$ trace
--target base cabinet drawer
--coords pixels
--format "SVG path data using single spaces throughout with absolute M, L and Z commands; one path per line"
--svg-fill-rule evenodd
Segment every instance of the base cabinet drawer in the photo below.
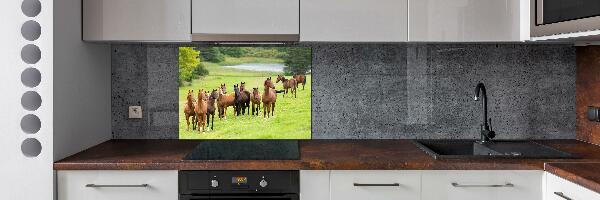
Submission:
M 576 184 L 559 177 L 553 174 L 546 173 L 546 189 L 544 194 L 545 200 L 600 200 L 600 194 L 595 192 Z
M 178 200 L 178 176 L 177 171 L 114 171 L 81 170 L 79 171 L 57 171 L 57 190 L 58 200 Z
M 422 200 L 504 200 L 508 199 L 515 200 L 542 200 L 542 189 L 543 171 L 487 171 L 489 170 L 482 171 L 478 170 L 476 171 L 424 171 L 422 178 Z
M 331 174 L 330 184 L 331 200 L 412 200 L 420 200 L 421 172 L 415 171 L 376 171 L 364 170 L 356 171 L 334 170 Z

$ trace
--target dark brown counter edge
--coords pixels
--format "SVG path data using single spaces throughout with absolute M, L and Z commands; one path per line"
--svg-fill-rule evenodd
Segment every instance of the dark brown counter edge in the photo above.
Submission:
M 545 162 L 570 162 L 574 160 L 503 159 L 485 160 L 464 159 L 444 160 L 436 160 L 418 148 L 409 140 L 396 139 L 382 140 L 300 140 L 301 160 L 270 161 L 250 160 L 228 161 L 185 161 L 181 159 L 201 141 L 195 140 L 110 140 L 54 163 L 54 170 L 543 170 Z M 587 143 L 575 140 L 544 140 L 538 142 L 569 152 L 584 159 L 577 159 L 578 162 L 600 162 L 600 147 Z
M 600 193 L 600 162 L 588 163 L 571 163 L 545 163 L 545 171 L 582 186 L 596 192 Z

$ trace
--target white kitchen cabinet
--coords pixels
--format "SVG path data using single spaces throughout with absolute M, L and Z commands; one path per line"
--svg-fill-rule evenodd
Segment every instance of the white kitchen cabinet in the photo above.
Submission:
M 520 171 L 516 170 L 504 171 L 481 171 L 470 170 L 468 171 L 424 171 L 422 178 L 422 200 L 504 200 L 508 199 L 515 200 L 542 200 L 542 189 L 543 171 Z
M 331 200 L 396 200 L 400 199 L 413 200 L 419 200 L 421 189 L 421 172 L 417 171 L 401 171 L 395 170 L 391 171 L 379 170 L 376 171 L 366 170 L 346 171 L 344 170 L 332 170 L 330 177 L 330 196 Z
M 409 34 L 408 41 L 443 42 L 459 42 L 514 41 L 522 41 L 530 39 L 530 2 L 527 0 L 409 0 Z
M 300 170 L 300 200 L 329 200 L 330 194 L 330 186 L 329 188 L 330 180 L 330 170 Z
M 114 170 L 108 171 L 100 170 L 81 170 L 77 171 L 57 171 L 57 186 L 58 200 L 143 200 L 178 200 L 178 172 L 173 170 L 165 171 L 153 171 L 149 170 L 139 171 L 118 171 Z M 144 188 L 143 184 L 147 184 Z
M 299 0 L 192 0 L 192 36 L 194 41 L 262 41 L 293 40 L 298 41 L 299 28 Z
M 544 200 L 564 200 L 568 199 L 577 200 L 600 200 L 600 194 L 590 190 L 571 182 L 550 173 L 546 173 L 546 188 L 544 194 Z
M 191 15 L 190 0 L 83 0 L 82 12 L 83 26 L 83 40 L 88 41 L 191 41 Z
M 317 42 L 407 42 L 408 0 L 301 0 L 300 5 L 300 41 Z

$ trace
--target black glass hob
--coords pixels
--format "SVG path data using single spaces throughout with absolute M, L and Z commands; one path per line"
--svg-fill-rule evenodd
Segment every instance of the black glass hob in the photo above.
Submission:
M 298 140 L 206 140 L 201 142 L 189 153 L 182 160 L 298 160 L 300 157 L 298 142 Z

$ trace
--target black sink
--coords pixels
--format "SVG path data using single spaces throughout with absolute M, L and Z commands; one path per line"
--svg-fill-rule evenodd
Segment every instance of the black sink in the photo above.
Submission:
M 578 158 L 571 154 L 532 141 L 516 140 L 497 140 L 485 143 L 479 143 L 474 140 L 414 140 L 414 142 L 417 146 L 436 159 L 475 159 L 480 158 L 484 159 L 495 158 L 518 158 L 541 159 L 565 159 Z

